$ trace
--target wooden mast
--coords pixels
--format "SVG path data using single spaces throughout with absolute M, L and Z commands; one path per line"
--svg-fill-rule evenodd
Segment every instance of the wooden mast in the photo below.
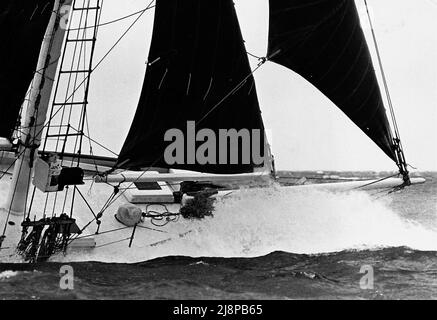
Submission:
M 65 26 L 61 25 L 60 12 L 63 4 L 67 3 L 71 3 L 71 0 L 55 0 L 52 13 L 43 41 L 34 78 L 30 95 L 29 104 L 27 108 L 18 151 L 19 156 L 15 163 L 12 181 L 9 192 L 8 198 L 4 208 L 12 214 L 16 215 L 24 213 L 33 170 L 33 165 L 37 155 L 37 151 L 41 141 L 42 133 L 46 119 L 52 89 L 56 72 L 57 66 L 58 55 L 61 51 L 65 32 Z M 51 53 L 53 53 L 53 59 L 51 59 Z

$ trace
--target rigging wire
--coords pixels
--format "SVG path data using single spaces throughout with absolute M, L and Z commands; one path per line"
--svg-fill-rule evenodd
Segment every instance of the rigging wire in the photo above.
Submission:
M 70 89 L 71 82 L 73 77 L 74 79 L 74 88 L 76 87 L 78 79 L 78 74 L 73 76 L 73 73 L 69 73 L 68 81 L 65 92 L 65 99 L 67 99 Z M 79 42 L 75 41 L 74 48 L 72 55 L 72 59 L 70 67 L 70 71 L 73 71 L 76 58 L 76 54 L 78 50 Z M 79 52 L 79 56 L 77 59 L 77 69 L 79 69 L 79 66 L 82 59 L 82 55 L 84 46 L 84 42 L 81 42 Z M 60 136 L 62 128 L 59 126 L 59 130 L 55 148 L 57 151 L 60 141 Z M 79 21 L 79 25 L 81 25 L 83 20 L 84 16 L 86 10 L 81 10 Z M 69 111 L 67 123 L 71 123 L 70 122 L 72 111 L 72 106 L 70 106 Z M 60 123 L 62 124 L 64 119 L 65 113 L 65 108 L 63 108 L 61 116 Z M 86 11 L 85 25 L 87 25 L 88 17 L 88 11 Z M 76 39 L 80 39 L 80 31 L 77 31 Z M 84 29 L 82 36 L 82 40 L 86 35 L 86 31 Z M 74 91 L 71 100 L 74 101 L 75 93 Z M 70 29 L 67 34 L 67 41 L 70 35 Z M 47 135 L 49 134 L 50 124 L 47 131 Z M 58 77 L 58 84 L 60 80 L 60 74 Z M 85 6 L 85 0 L 83 2 L 83 6 Z M 90 3 L 90 0 L 88 0 L 88 7 Z M 56 98 L 56 94 L 57 96 L 56 91 L 55 96 Z M 61 68 L 63 67 L 61 64 Z M 66 50 L 66 48 L 63 49 Z
M 384 87 L 388 102 L 389 107 L 393 122 L 396 138 L 400 139 L 400 136 L 396 119 L 394 111 L 393 103 L 392 101 L 387 79 L 383 64 L 381 55 L 378 42 L 376 36 L 376 34 L 371 17 L 370 11 L 367 0 L 364 0 L 367 14 L 371 30 L 373 40 L 375 45 L 375 49 L 382 77 Z
M 156 0 L 152 0 L 148 7 L 149 8 L 140 14 L 140 15 L 129 27 L 120 37 L 117 41 L 109 50 L 99 61 L 96 65 L 92 70 L 93 73 L 104 61 L 115 48 L 127 34 L 138 21 L 142 14 L 153 7 L 152 5 Z M 42 133 L 50 123 L 62 109 L 66 104 L 71 99 L 73 94 L 83 85 L 86 79 L 81 82 L 71 95 L 67 98 L 65 104 L 61 105 L 56 112 L 54 112 L 37 134 Z M 11 169 L 14 165 L 17 160 L 24 154 L 25 150 L 22 150 L 17 156 L 11 165 L 9 166 L 7 171 Z M 6 175 L 4 174 L 0 176 L 0 180 Z M 46 67 L 42 69 L 48 69 Z M 85 78 L 89 78 L 89 74 L 88 76 Z
M 251 57 L 257 59 L 257 60 L 261 60 L 264 58 L 259 56 L 258 56 L 247 51 L 246 53 Z
M 85 133 L 83 134 L 85 138 L 86 138 L 90 141 L 96 145 L 118 157 L 119 154 L 102 144 L 97 141 L 96 140 L 91 138 L 88 128 L 86 135 Z M 69 128 L 74 131 L 74 132 L 79 133 L 79 130 L 73 126 L 70 125 Z M 87 126 L 89 129 L 89 123 Z M 52 125 L 51 127 L 57 127 Z M 64 127 L 68 127 L 66 126 L 61 126 Z M 88 122 L 88 118 L 87 121 Z
M 82 59 L 82 55 L 84 56 L 83 60 L 84 64 L 84 69 L 86 69 L 85 65 L 86 63 L 86 46 L 83 41 L 80 43 L 79 56 L 77 59 L 77 65 L 76 70 L 78 70 L 80 66 Z M 81 25 L 85 14 L 85 19 L 84 23 L 87 27 L 89 16 L 89 8 L 92 0 L 88 0 L 86 10 L 81 10 L 81 13 L 79 25 Z M 75 42 L 75 46 L 74 50 L 73 57 L 71 64 L 70 71 L 72 71 L 74 67 L 76 56 L 78 42 Z M 55 215 L 58 195 L 59 192 L 56 192 L 53 203 L 52 217 Z M 55 150 L 58 150 L 59 143 L 61 139 L 61 127 L 59 130 Z M 73 108 L 71 105 L 69 109 L 67 124 L 71 122 L 72 112 Z M 70 89 L 70 84 L 73 73 L 70 73 L 69 80 L 66 92 L 67 96 Z M 74 87 L 76 87 L 78 80 L 80 74 L 76 73 L 74 79 Z M 63 207 L 67 206 L 66 205 L 68 194 L 69 188 L 65 192 L 64 202 Z M 86 30 L 83 30 L 82 36 L 82 40 L 86 38 L 87 36 Z M 65 108 L 64 108 L 60 123 L 63 124 L 64 114 Z M 67 137 L 66 137 L 63 144 L 63 151 L 67 143 Z M 96 21 L 98 18 L 100 14 L 101 16 L 101 11 L 96 13 Z M 76 136 L 74 150 L 75 150 L 77 143 L 78 136 Z M 85 89 L 89 85 L 89 81 L 84 84 Z M 77 31 L 77 40 L 80 36 L 80 31 Z M 85 9 L 86 0 L 84 0 L 83 5 Z M 75 101 L 75 97 L 73 94 L 72 101 Z M 49 127 L 46 134 L 49 135 Z M 84 105 L 81 109 L 81 112 L 83 112 Z M 99 5 L 99 1 L 97 1 L 97 8 Z M 79 128 L 81 128 L 81 124 L 79 122 Z M 69 30 L 67 37 L 67 39 L 70 33 Z M 60 77 L 59 75 L 58 80 L 59 82 Z M 77 191 L 74 188 L 74 192 Z M 74 193 L 72 198 L 74 199 Z M 84 101 L 86 98 L 84 96 Z M 61 166 L 63 162 L 62 159 Z
M 408 173 L 408 165 L 405 156 L 401 140 L 400 132 L 395 114 L 393 103 L 390 92 L 387 77 L 384 68 L 374 26 L 372 20 L 369 7 L 367 0 L 364 0 L 365 5 L 368 19 L 371 31 L 377 57 L 380 69 L 384 87 L 392 120 L 395 138 L 396 155 L 398 159 L 397 163 L 401 173 L 404 177 L 405 184 L 410 184 Z
M 198 124 L 205 120 L 209 115 L 219 107 L 231 96 L 241 89 L 248 79 L 252 77 L 256 71 L 257 71 L 268 61 L 267 58 L 259 58 L 260 62 L 258 63 L 257 67 L 252 70 L 250 74 L 245 77 L 240 83 L 236 85 L 234 89 L 233 89 L 221 100 L 215 105 L 198 121 L 197 122 Z
M 99 61 L 93 68 L 91 73 L 93 73 L 106 59 L 109 55 L 117 46 L 121 41 L 139 20 L 140 18 L 147 10 L 140 14 L 140 15 L 127 29 L 119 38 L 116 42 Z M 61 110 L 70 100 L 75 92 L 77 92 L 84 83 L 90 76 L 91 75 L 88 75 L 85 80 L 81 82 L 78 86 L 68 98 L 65 103 L 59 106 L 58 110 L 51 115 L 51 116 L 38 133 L 38 134 L 45 130 L 49 123 Z M 155 1 L 156 0 L 152 0 L 150 4 L 149 5 L 149 10 Z
M 80 122 L 79 129 L 80 127 L 82 133 L 79 138 L 79 147 L 78 152 L 79 156 L 78 161 L 78 165 L 79 167 L 80 160 L 80 156 L 82 152 L 83 142 L 83 138 L 84 127 L 86 126 L 85 122 L 86 118 L 88 105 L 86 104 L 85 104 L 82 109 L 82 113 L 80 117 Z M 96 41 L 95 40 L 92 44 L 90 54 L 90 58 L 89 67 L 90 71 L 92 67 L 93 58 L 95 50 L 95 45 Z M 84 87 L 84 97 L 87 101 L 88 100 L 89 90 L 89 80 L 87 86 Z M 96 14 L 96 17 L 95 24 L 99 25 L 100 22 L 102 10 L 101 9 L 99 17 Z M 93 38 L 96 40 L 99 29 L 98 25 L 94 30 Z M 86 55 L 86 46 L 85 48 L 85 57 Z M 84 60 L 84 62 L 84 67 L 86 64 Z M 103 0 L 102 1 L 102 7 L 103 5 Z M 77 143 L 77 138 L 76 141 Z M 75 146 L 76 148 L 76 143 Z
M 114 241 L 104 244 L 100 245 L 95 247 L 95 249 L 111 245 L 126 241 L 131 240 L 131 237 L 127 237 L 129 238 L 125 238 L 120 240 Z
M 268 61 L 267 57 L 259 58 L 260 61 L 256 67 L 239 83 L 226 95 L 205 114 L 197 123 L 201 123 L 203 121 L 214 111 L 219 107 L 231 96 L 236 92 L 241 89 L 246 81 L 258 70 Z M 113 200 L 108 204 L 106 205 L 105 209 L 100 212 L 106 211 L 112 205 L 125 193 L 159 162 L 165 154 L 163 154 L 159 157 L 145 170 L 134 180 L 136 181 L 131 182 L 128 187 L 120 192 L 120 188 L 118 187 L 117 191 L 119 194 L 115 196 Z M 104 174 L 107 175 L 115 171 L 116 169 L 115 167 Z M 264 173 L 260 172 L 260 176 Z
M 69 29 L 72 31 L 80 30 L 84 29 L 88 29 L 96 27 L 100 27 L 105 26 L 119 22 L 134 16 L 140 14 L 141 14 L 150 9 L 152 9 L 156 7 L 156 5 L 151 5 L 153 6 L 149 6 L 143 9 L 128 15 L 106 22 L 99 24 L 95 26 L 89 26 L 81 28 Z
M 352 189 L 353 190 L 362 189 L 369 186 L 376 184 L 380 182 L 382 182 L 391 178 L 399 177 L 398 176 L 398 174 L 393 174 L 395 175 L 388 176 L 375 181 L 373 181 L 369 183 Z
M 155 1 L 156 0 L 152 0 L 144 11 L 142 11 L 139 15 L 115 43 L 101 59 L 92 70 L 93 71 L 98 67 L 115 48 L 127 34 L 136 24 L 144 14 L 145 13 L 152 8 L 152 6 Z

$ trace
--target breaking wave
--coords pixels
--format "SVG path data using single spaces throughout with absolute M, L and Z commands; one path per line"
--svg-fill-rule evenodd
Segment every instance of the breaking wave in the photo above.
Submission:
M 431 251 L 437 250 L 437 231 L 426 228 L 415 221 L 404 219 L 390 208 L 388 200 L 376 200 L 364 192 L 336 193 L 309 189 L 301 190 L 272 188 L 257 190 L 246 190 L 219 201 L 216 205 L 214 217 L 201 222 L 194 222 L 194 233 L 188 237 L 177 239 L 165 246 L 170 252 L 194 256 L 202 255 L 227 257 L 234 256 L 261 256 L 277 250 L 305 254 L 314 254 L 353 250 L 378 249 L 390 247 L 409 247 L 416 250 Z

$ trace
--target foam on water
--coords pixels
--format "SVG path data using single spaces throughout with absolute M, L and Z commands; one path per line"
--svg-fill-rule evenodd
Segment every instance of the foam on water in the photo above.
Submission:
M 9 279 L 18 275 L 18 272 L 9 270 L 5 271 L 4 271 L 0 273 L 0 280 L 2 280 Z
M 308 189 L 302 190 L 272 188 L 261 190 L 247 190 L 225 199 L 217 203 L 214 218 L 194 223 L 196 232 L 187 237 L 175 240 L 163 246 L 160 250 L 195 256 L 203 255 L 227 257 L 231 256 L 248 257 L 264 255 L 276 250 L 306 254 L 327 253 L 355 249 L 370 249 L 406 246 L 416 250 L 431 251 L 437 250 L 437 232 L 426 228 L 416 222 L 403 219 L 390 208 L 387 200 L 376 200 L 364 192 L 335 193 Z

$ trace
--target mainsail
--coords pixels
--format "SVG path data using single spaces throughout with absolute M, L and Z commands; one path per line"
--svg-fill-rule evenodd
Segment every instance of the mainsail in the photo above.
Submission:
M 319 0 L 315 1 L 301 0 L 270 0 L 269 59 L 294 71 L 314 85 L 334 103 L 392 159 L 396 161 L 395 148 L 383 101 L 370 54 L 354 0 Z
M 218 138 L 218 129 L 239 129 L 257 130 L 261 132 L 260 150 L 264 152 L 264 129 L 255 86 L 234 5 L 232 0 L 158 0 L 156 3 L 154 28 L 147 71 L 139 104 L 130 131 L 120 154 L 117 167 L 132 170 L 151 167 L 175 168 L 212 173 L 237 173 L 252 172 L 257 165 L 253 162 L 221 165 L 217 157 L 217 164 L 211 164 L 189 163 L 168 165 L 163 157 L 165 150 L 171 142 L 164 142 L 165 131 L 174 128 L 186 133 L 187 121 L 195 121 L 197 131 L 206 128 L 213 130 Z
M 0 0 L 0 37 L 1 41 L 0 58 L 1 65 L 0 72 L 0 137 L 11 138 L 18 121 L 19 112 L 27 91 L 34 75 L 43 38 L 49 22 L 53 8 L 54 0 Z

